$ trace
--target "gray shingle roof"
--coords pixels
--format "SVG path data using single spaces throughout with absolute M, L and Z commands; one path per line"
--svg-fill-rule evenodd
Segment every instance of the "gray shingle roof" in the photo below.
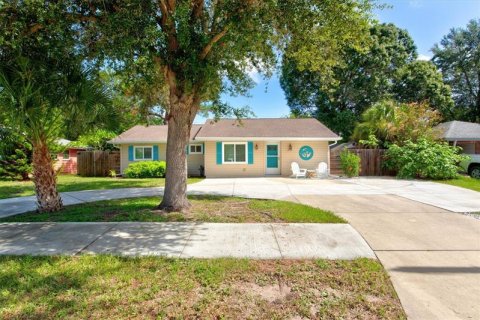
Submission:
M 440 135 L 440 137 L 448 141 L 455 141 L 453 140 L 462 141 L 480 141 L 480 124 L 476 123 L 467 122 L 459 121 L 449 121 L 451 122 L 440 123 L 436 128 Z
M 222 119 L 218 121 L 209 120 L 203 125 L 193 125 L 191 131 L 190 140 L 197 140 L 199 141 L 217 139 L 250 139 L 254 138 L 259 139 L 296 139 L 319 140 L 340 140 L 341 138 L 316 119 L 309 118 L 309 119 L 267 118 L 262 119 L 243 119 L 240 121 L 232 119 Z M 137 125 L 126 131 L 108 142 L 115 144 L 136 143 L 144 143 L 167 142 L 167 137 L 168 127 L 164 125 L 141 126 Z
M 167 142 L 168 125 L 157 125 L 145 126 L 137 125 L 124 132 L 118 136 L 108 142 L 113 144 L 136 143 L 146 143 Z M 195 136 L 202 126 L 194 124 L 191 129 L 190 140 L 193 140 Z
M 281 118 L 261 118 L 257 119 L 243 119 L 240 121 L 233 119 L 222 119 L 216 122 L 208 119 L 195 138 L 199 140 L 209 138 L 301 138 L 333 140 L 338 140 L 341 138 L 316 119 L 310 118 L 297 119 Z

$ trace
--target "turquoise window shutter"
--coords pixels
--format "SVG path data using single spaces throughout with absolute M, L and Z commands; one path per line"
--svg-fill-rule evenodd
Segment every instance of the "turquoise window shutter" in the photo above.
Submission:
M 222 142 L 216 142 L 216 163 L 219 165 L 223 164 L 222 163 Z
M 134 161 L 134 149 L 132 145 L 131 145 L 129 146 L 128 147 L 128 160 L 130 161 Z
M 159 159 L 159 150 L 158 145 L 154 145 L 153 148 L 153 160 L 158 161 Z
M 248 164 L 253 164 L 254 162 L 254 157 L 253 152 L 254 154 L 253 142 L 249 141 L 248 144 Z

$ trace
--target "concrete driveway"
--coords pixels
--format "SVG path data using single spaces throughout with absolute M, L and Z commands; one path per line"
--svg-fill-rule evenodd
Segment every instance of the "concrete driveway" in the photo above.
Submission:
M 295 197 L 302 203 L 331 210 L 348 220 L 353 227 L 363 236 L 391 276 L 392 281 L 407 314 L 412 319 L 480 319 L 480 220 L 474 218 L 410 200 L 396 195 L 304 195 Z
M 376 178 L 340 179 L 317 180 L 307 179 L 271 178 L 229 178 L 225 179 L 206 179 L 198 183 L 188 185 L 188 193 L 193 194 L 202 194 L 247 197 L 252 198 L 277 199 L 296 201 L 296 196 L 309 195 L 394 195 L 432 205 L 437 207 L 456 212 L 480 212 L 480 193 L 462 188 L 431 182 Z M 156 188 L 132 188 L 70 192 L 61 193 L 65 205 L 113 199 L 152 196 L 160 195 L 164 192 L 162 187 Z M 0 200 L 0 218 L 29 211 L 36 210 L 35 197 L 21 197 Z

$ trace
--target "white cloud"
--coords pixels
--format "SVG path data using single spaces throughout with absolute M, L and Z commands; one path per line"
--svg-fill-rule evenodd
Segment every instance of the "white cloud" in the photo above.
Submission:
M 428 56 L 429 55 L 419 54 L 417 58 L 417 60 L 427 61 L 431 60 L 432 57 Z

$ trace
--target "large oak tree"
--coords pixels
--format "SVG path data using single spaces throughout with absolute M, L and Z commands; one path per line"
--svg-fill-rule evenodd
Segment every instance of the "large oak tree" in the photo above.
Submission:
M 82 18 L 85 28 L 83 40 L 89 49 L 92 58 L 103 61 L 116 70 L 130 75 L 134 78 L 149 79 L 153 89 L 166 88 L 165 119 L 168 124 L 167 165 L 165 193 L 159 208 L 166 210 L 184 210 L 190 205 L 186 197 L 186 146 L 193 121 L 199 111 L 205 108 L 218 113 L 229 109 L 219 99 L 222 92 L 244 93 L 253 84 L 247 73 L 253 67 L 268 76 L 275 70 L 279 57 L 287 56 L 296 61 L 303 69 L 328 71 L 340 62 L 346 44 L 352 45 L 359 44 L 368 27 L 372 5 L 369 0 L 161 0 L 154 1 L 126 0 L 122 1 L 92 1 L 80 2 L 75 10 Z

